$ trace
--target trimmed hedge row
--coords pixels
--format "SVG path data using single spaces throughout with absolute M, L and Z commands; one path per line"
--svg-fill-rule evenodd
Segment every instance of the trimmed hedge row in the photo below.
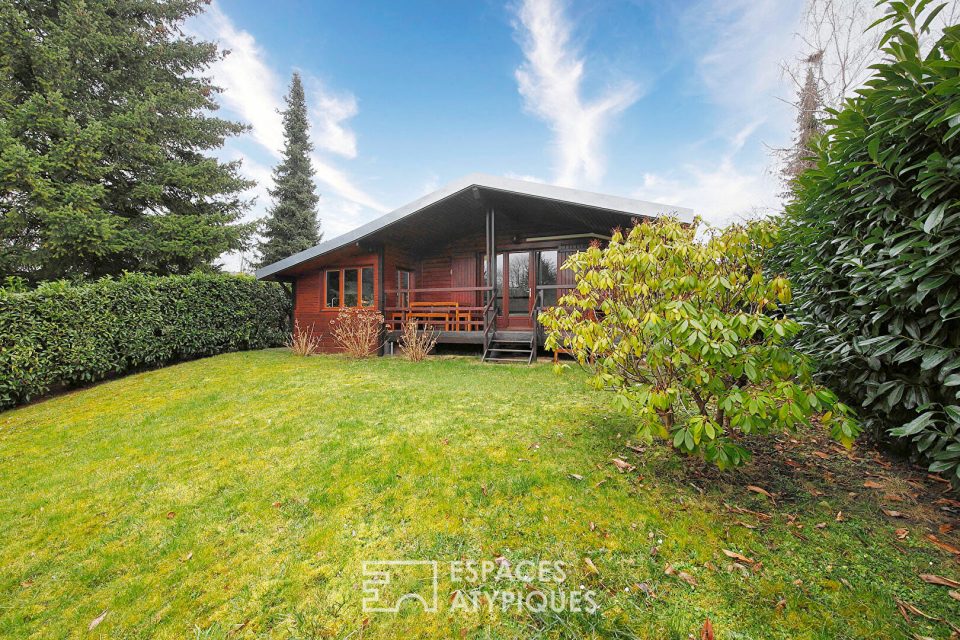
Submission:
M 280 284 L 257 281 L 249 277 L 198 273 L 181 276 L 155 276 L 128 274 L 116 279 L 107 278 L 86 284 L 48 283 L 29 293 L 0 293 L 0 409 L 30 400 L 55 388 L 99 380 L 127 372 L 230 351 L 264 348 L 281 345 L 287 336 L 290 300 Z

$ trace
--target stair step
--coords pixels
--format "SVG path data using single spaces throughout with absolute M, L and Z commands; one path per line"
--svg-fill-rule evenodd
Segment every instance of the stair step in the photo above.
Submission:
M 487 357 L 485 361 L 490 362 L 504 362 L 523 363 L 528 361 L 524 358 L 514 358 L 492 357 Z
M 519 353 L 527 354 L 531 353 L 531 349 L 527 348 L 525 349 L 507 348 L 491 346 L 488 351 Z

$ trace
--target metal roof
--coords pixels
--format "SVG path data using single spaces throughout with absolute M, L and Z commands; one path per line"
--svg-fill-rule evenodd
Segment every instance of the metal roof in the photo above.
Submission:
M 295 266 L 364 239 L 381 230 L 429 208 L 459 193 L 475 187 L 484 191 L 499 192 L 500 196 L 512 194 L 525 197 L 571 204 L 585 208 L 617 214 L 630 218 L 672 215 L 684 222 L 693 222 L 693 211 L 687 208 L 655 203 L 516 179 L 482 174 L 470 174 L 353 230 L 257 270 L 255 275 L 259 279 L 267 278 Z

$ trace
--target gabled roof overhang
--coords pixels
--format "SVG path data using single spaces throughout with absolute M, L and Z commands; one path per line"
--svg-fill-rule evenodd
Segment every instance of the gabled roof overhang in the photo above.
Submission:
M 463 203 L 474 202 L 478 208 L 488 201 L 499 213 L 501 208 L 511 209 L 513 204 L 521 211 L 525 202 L 551 206 L 559 215 L 566 214 L 580 219 L 595 215 L 604 214 L 603 220 L 616 220 L 625 225 L 633 218 L 649 218 L 672 215 L 687 223 L 693 221 L 693 211 L 687 208 L 655 203 L 545 184 L 483 174 L 471 174 L 353 230 L 257 270 L 257 279 L 282 279 L 286 271 L 294 272 L 297 266 L 346 247 L 374 239 L 388 229 L 400 226 L 419 214 L 437 210 L 457 197 L 461 198 L 460 208 L 451 209 L 452 212 L 463 211 Z

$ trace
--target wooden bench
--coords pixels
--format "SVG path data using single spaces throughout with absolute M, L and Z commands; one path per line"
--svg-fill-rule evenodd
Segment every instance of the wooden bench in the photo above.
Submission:
M 409 317 L 415 321 L 423 320 L 427 322 L 442 321 L 444 326 L 444 330 L 448 331 L 453 330 L 454 325 L 459 325 L 461 321 L 459 310 L 459 303 L 455 301 L 423 301 L 410 303 Z M 435 311 L 440 308 L 444 311 Z

